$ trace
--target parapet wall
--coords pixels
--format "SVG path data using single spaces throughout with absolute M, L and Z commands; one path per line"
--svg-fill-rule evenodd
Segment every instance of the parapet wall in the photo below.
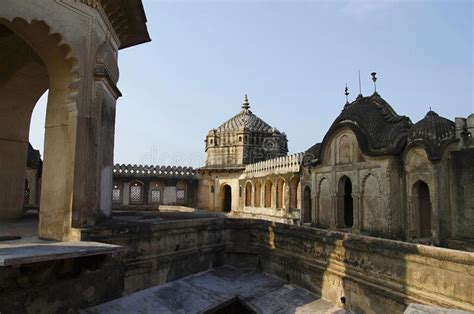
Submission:
M 269 171 L 275 174 L 284 173 L 295 172 L 299 172 L 304 157 L 304 153 L 299 153 L 288 156 L 285 156 L 272 159 L 251 164 L 247 165 L 244 172 L 247 175 L 251 175 L 255 176 L 262 175 L 266 175 Z
M 474 254 L 465 252 L 382 239 L 330 231 L 300 226 L 281 224 L 258 220 L 236 219 L 226 219 L 226 263 L 241 265 L 245 264 L 259 266 L 263 271 L 271 273 L 312 291 L 335 304 L 360 313 L 402 313 L 409 303 L 421 303 L 444 307 L 474 311 Z
M 241 267 L 255 267 L 315 292 L 335 304 L 360 313 L 402 313 L 410 302 L 474 311 L 474 253 L 465 252 L 356 235 L 300 226 L 283 224 L 260 220 L 218 217 L 151 223 L 140 222 L 128 224 L 121 222 L 90 231 L 86 237 L 91 240 L 123 245 L 127 248 L 124 261 L 126 265 L 125 282 L 125 294 L 140 290 L 225 264 Z

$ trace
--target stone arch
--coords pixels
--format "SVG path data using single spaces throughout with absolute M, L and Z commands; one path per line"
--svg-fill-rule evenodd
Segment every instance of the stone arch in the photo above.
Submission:
M 252 191 L 253 187 L 251 182 L 249 181 L 248 181 L 245 186 L 245 206 L 249 207 L 252 206 L 252 201 L 253 195 Z
M 331 225 L 332 210 L 331 199 L 330 183 L 328 178 L 322 177 L 318 184 L 318 191 L 317 189 L 318 195 L 317 199 L 318 201 L 318 216 L 319 224 L 327 227 Z
M 259 180 L 257 180 L 255 184 L 255 207 L 261 207 L 261 197 L 262 193 L 261 192 L 262 188 L 261 185 L 261 181 Z
M 286 180 L 281 177 L 280 176 L 277 180 L 276 191 L 276 208 L 285 208 L 285 196 Z
M 336 226 L 340 228 L 351 228 L 354 223 L 354 203 L 352 195 L 353 187 L 351 179 L 345 175 L 340 178 L 338 183 L 337 202 L 336 222 Z
M 361 192 L 362 196 L 362 229 L 370 234 L 375 235 L 380 235 L 384 230 L 384 214 L 382 204 L 382 196 L 380 187 L 380 183 L 378 179 L 374 174 L 369 172 L 362 180 L 362 188 Z
M 269 179 L 268 179 L 265 184 L 265 192 L 264 207 L 267 208 L 271 208 L 272 206 L 272 194 L 273 184 L 271 180 Z
M 432 226 L 431 217 L 432 219 L 432 209 L 430 197 L 430 190 L 428 185 L 424 180 L 419 180 L 412 186 L 412 194 L 414 210 L 414 227 L 415 237 L 420 238 L 431 238 L 432 234 L 431 230 Z
M 115 181 L 113 182 L 112 197 L 112 202 L 115 204 L 123 204 L 123 182 L 119 181 Z
M 26 158 L 30 120 L 33 108 L 44 91 L 49 90 L 45 128 L 45 136 L 43 174 L 43 187 L 41 191 L 39 232 L 41 237 L 60 240 L 70 238 L 72 230 L 72 212 L 76 140 L 77 110 L 75 98 L 79 90 L 78 61 L 72 55 L 72 48 L 64 42 L 61 35 L 50 31 L 50 27 L 43 21 L 34 20 L 30 23 L 18 17 L 11 20 L 0 18 L 0 40 L 13 50 L 8 52 L 0 69 L 0 125 L 1 150 L 0 165 L 8 165 L 8 169 L 0 168 L 1 175 L 0 186 L 1 190 L 12 192 L 0 202 L 0 219 L 14 219 L 21 215 L 22 209 Z M 11 180 L 8 187 L 4 187 L 6 180 Z
M 231 212 L 232 208 L 232 189 L 230 185 L 228 184 L 223 184 L 221 187 L 221 207 L 223 212 Z
M 184 181 L 178 181 L 176 185 L 176 203 L 182 205 L 186 204 L 187 202 L 187 196 L 188 192 L 187 190 L 188 186 L 186 182 Z
M 164 186 L 162 182 L 160 181 L 151 181 L 149 187 L 148 203 L 152 204 L 156 204 L 158 205 L 163 203 L 164 190 Z
M 144 198 L 144 183 L 138 180 L 137 180 L 130 182 L 129 190 L 130 204 L 135 205 L 139 205 L 143 204 Z
M 291 179 L 290 184 L 290 208 L 292 208 L 296 209 L 301 207 L 300 205 L 301 201 L 300 198 L 301 186 L 300 179 L 297 175 Z
M 348 134 L 344 134 L 338 139 L 337 144 L 337 152 L 338 156 L 337 161 L 338 164 L 347 164 L 352 162 L 352 156 L 353 146 L 352 141 L 349 135 Z

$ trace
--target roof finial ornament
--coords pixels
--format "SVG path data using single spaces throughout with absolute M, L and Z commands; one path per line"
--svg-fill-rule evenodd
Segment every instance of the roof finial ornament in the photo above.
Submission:
M 348 97 L 349 95 L 347 83 L 346 82 L 345 91 L 346 101 L 346 105 L 349 104 Z
M 377 73 L 376 72 L 372 72 L 371 74 L 373 83 L 374 83 L 374 93 L 377 93 L 376 86 L 377 77 L 376 76 Z
M 363 96 L 361 90 L 361 83 L 360 70 L 358 71 L 359 85 L 359 96 L 358 94 L 357 99 L 362 98 Z
M 250 107 L 247 94 L 245 94 L 242 105 L 242 109 L 244 110 L 248 110 Z

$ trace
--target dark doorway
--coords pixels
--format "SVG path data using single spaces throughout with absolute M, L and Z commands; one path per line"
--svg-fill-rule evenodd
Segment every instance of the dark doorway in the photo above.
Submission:
M 345 226 L 349 228 L 353 226 L 353 207 L 352 188 L 352 184 L 350 178 L 346 178 L 344 185 L 344 222 Z
M 417 190 L 418 194 L 418 201 L 419 223 L 419 230 L 421 238 L 426 238 L 431 237 L 431 204 L 430 199 L 429 188 L 427 184 L 423 181 L 419 181 L 416 185 Z
M 304 194 L 303 199 L 304 197 L 303 205 L 304 209 L 303 220 L 304 223 L 311 223 L 312 219 L 311 212 L 311 192 L 309 187 L 305 187 L 304 192 Z
M 236 297 L 225 302 L 211 309 L 204 311 L 204 314 L 253 314 L 257 312 L 253 310 L 253 309 L 242 300 L 238 297 Z
M 231 212 L 232 206 L 232 194 L 231 187 L 228 185 L 224 185 L 223 188 L 223 202 L 222 200 L 223 206 L 223 211 L 226 212 Z

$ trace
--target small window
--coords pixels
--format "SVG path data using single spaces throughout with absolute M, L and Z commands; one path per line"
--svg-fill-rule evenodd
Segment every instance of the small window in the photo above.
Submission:
M 242 138 L 243 137 L 239 136 L 239 142 L 242 142 Z
M 152 203 L 160 203 L 161 201 L 161 190 L 152 190 L 151 193 L 151 199 Z
M 181 189 L 178 189 L 176 193 L 177 200 L 185 200 L 185 190 Z
M 211 193 L 214 193 L 214 186 L 211 186 Z
M 115 203 L 116 202 L 120 201 L 121 195 L 121 190 L 115 187 L 118 187 L 116 186 L 115 186 L 112 192 L 112 199 Z

